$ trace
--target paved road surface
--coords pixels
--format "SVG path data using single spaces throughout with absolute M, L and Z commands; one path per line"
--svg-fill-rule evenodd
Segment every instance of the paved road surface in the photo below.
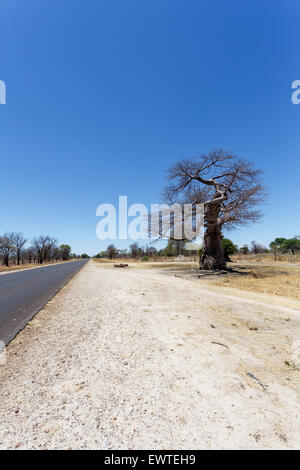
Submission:
M 0 341 L 4 341 L 7 344 L 47 302 L 87 261 L 85 260 L 75 261 L 15 272 L 0 275 Z

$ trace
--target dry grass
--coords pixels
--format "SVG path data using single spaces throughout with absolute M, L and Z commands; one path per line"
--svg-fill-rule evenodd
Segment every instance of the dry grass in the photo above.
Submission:
M 244 261 L 248 263 L 257 263 L 272 264 L 274 263 L 279 264 L 283 263 L 296 264 L 300 263 L 300 254 L 293 255 L 291 254 L 278 254 L 276 262 L 275 262 L 273 253 L 267 253 L 265 254 L 260 254 L 256 255 L 252 254 L 245 255 L 239 254 L 231 256 L 231 260 L 239 262 L 240 261 Z
M 110 260 L 111 259 L 103 258 L 93 258 L 93 262 L 94 261 L 99 264 L 104 265 L 108 265 L 106 266 L 111 267 L 115 264 L 119 264 L 121 263 L 134 265 L 138 263 L 143 263 L 142 261 L 138 260 L 130 259 L 118 258 Z
M 285 297 L 300 300 L 300 254 L 293 256 L 289 254 L 279 255 L 275 263 L 273 253 L 259 255 L 236 255 L 231 258 L 233 262 L 228 265 L 232 272 L 217 278 L 212 278 L 211 282 L 217 285 L 241 289 L 242 290 Z
M 281 265 L 277 266 L 260 264 L 256 266 L 250 265 L 242 265 L 234 263 L 230 265 L 234 271 L 223 276 L 214 277 L 210 280 L 213 284 L 240 289 L 257 293 L 269 294 L 275 296 L 280 296 L 300 300 L 300 266 L 295 266 Z
M 18 270 L 27 269 L 37 267 L 41 266 L 40 265 L 36 263 L 33 263 L 29 264 L 24 264 L 17 266 L 19 265 L 12 265 L 8 267 L 4 266 L 0 266 L 0 272 L 6 272 Z

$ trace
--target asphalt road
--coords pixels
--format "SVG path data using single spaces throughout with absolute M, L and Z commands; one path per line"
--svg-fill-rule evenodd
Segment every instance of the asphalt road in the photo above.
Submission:
M 0 275 L 0 341 L 4 341 L 6 344 L 13 339 L 16 334 L 22 329 L 59 289 L 63 287 L 66 283 L 88 260 L 79 260 L 70 262 L 64 263 L 15 272 L 11 272 Z

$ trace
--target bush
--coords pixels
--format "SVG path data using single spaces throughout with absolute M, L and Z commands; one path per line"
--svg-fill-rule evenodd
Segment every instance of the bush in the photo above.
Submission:
M 222 240 L 223 251 L 226 261 L 230 261 L 230 259 L 229 255 L 231 255 L 238 252 L 238 248 L 230 239 L 224 238 Z

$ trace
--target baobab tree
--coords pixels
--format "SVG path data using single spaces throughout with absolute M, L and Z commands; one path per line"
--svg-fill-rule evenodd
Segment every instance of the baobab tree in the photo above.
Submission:
M 255 255 L 266 252 L 268 250 L 264 246 L 258 243 L 254 240 L 251 243 L 251 252 L 255 254 Z
M 222 245 L 222 230 L 226 227 L 231 229 L 237 226 L 257 222 L 261 217 L 261 213 L 256 207 L 264 200 L 265 192 L 261 180 L 262 172 L 254 167 L 247 161 L 221 149 L 212 151 L 193 160 L 182 160 L 169 169 L 168 176 L 170 182 L 164 192 L 165 198 L 169 204 L 181 204 L 188 203 L 193 205 L 204 204 L 204 224 L 205 228 L 204 243 L 200 260 L 200 269 L 213 270 L 223 269 L 226 265 L 226 260 L 224 256 Z

